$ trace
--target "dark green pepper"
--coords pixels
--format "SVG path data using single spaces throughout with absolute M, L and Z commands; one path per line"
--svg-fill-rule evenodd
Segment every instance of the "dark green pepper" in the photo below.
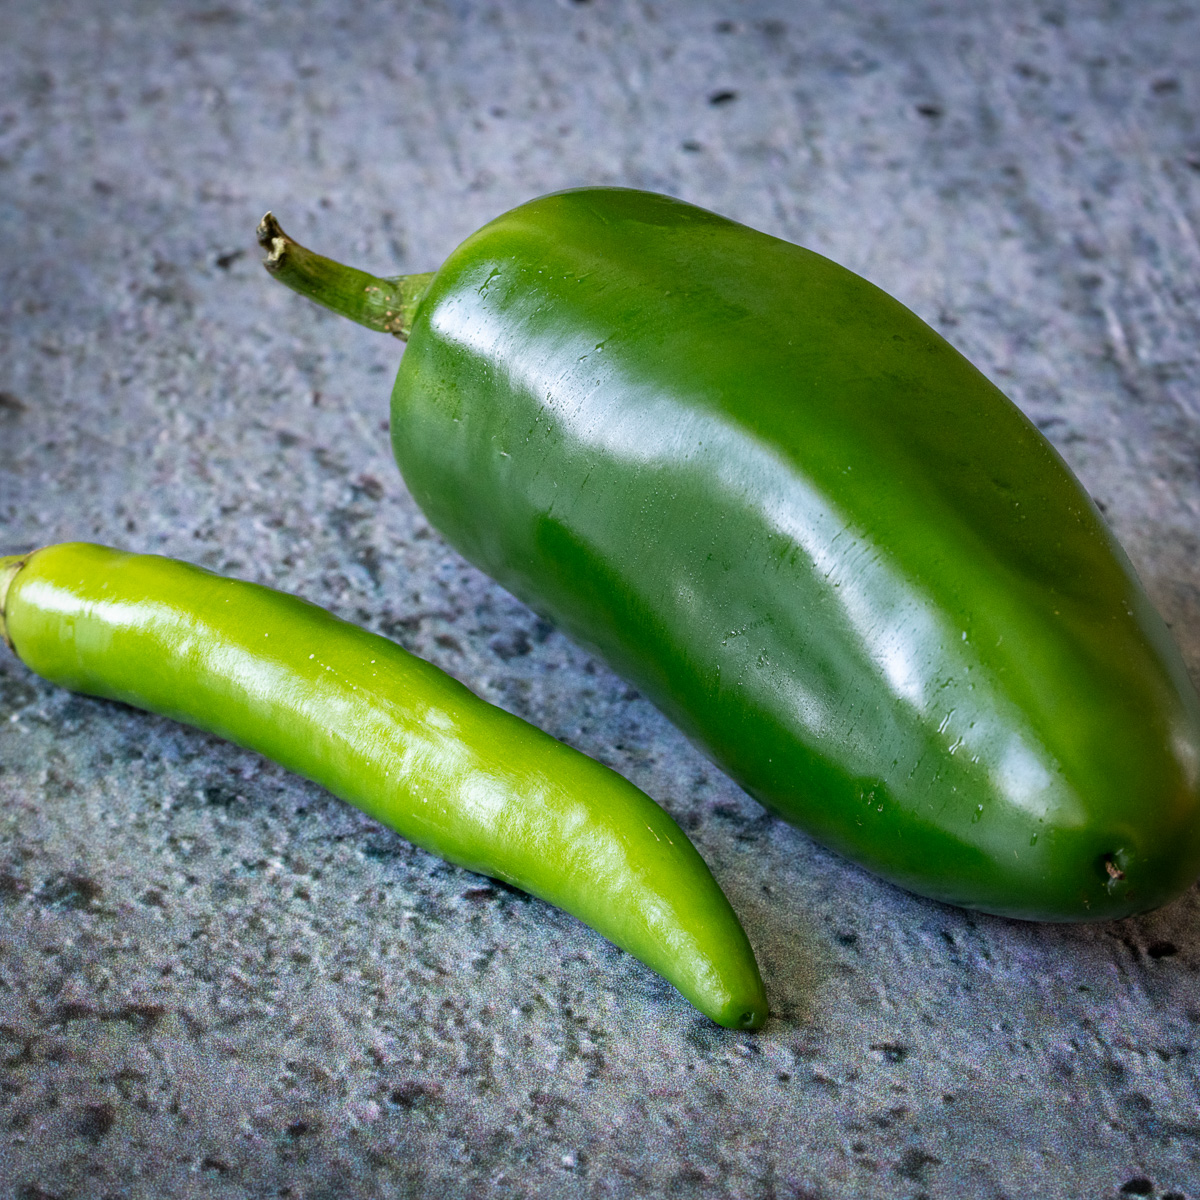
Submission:
M 392 442 L 407 485 L 430 519 L 466 556 L 633 680 L 753 796 L 846 856 L 904 887 L 947 902 L 1027 919 L 1109 919 L 1156 906 L 1181 893 L 1200 871 L 1200 703 L 1176 647 L 1090 499 L 1053 448 L 1010 401 L 932 329 L 878 288 L 820 256 L 670 198 L 624 189 L 584 189 L 541 198 L 498 218 L 465 241 L 433 276 L 397 281 L 361 276 L 295 246 L 269 218 L 260 231 L 278 277 L 338 311 L 409 338 L 392 399 Z

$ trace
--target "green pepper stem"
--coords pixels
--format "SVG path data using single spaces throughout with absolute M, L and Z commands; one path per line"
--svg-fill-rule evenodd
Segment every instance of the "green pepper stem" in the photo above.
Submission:
M 268 212 L 257 227 L 258 242 L 268 253 L 263 265 L 282 283 L 329 309 L 368 327 L 407 340 L 419 304 L 434 276 L 434 272 L 396 277 L 377 277 L 317 254 L 300 245 L 286 234 L 272 213 Z
M 24 565 L 29 555 L 21 555 L 0 557 L 0 638 L 15 652 L 15 648 L 8 635 L 5 616 L 7 597 L 12 583 L 16 576 Z

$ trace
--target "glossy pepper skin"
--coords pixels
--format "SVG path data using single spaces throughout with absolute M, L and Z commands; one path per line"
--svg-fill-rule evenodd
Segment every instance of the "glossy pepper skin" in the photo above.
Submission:
M 570 912 L 659 973 L 714 1022 L 741 1029 L 760 1026 L 768 1015 L 761 977 L 742 927 L 701 857 L 670 815 L 620 775 L 479 698 L 433 665 L 298 598 L 162 557 L 131 555 L 91 544 L 64 544 L 0 562 L 0 630 L 26 666 L 60 686 L 161 713 L 249 747 L 322 785 L 424 848 L 452 862 L 505 881 Z
M 819 255 L 670 198 L 624 189 L 582 189 L 534 200 L 489 223 L 453 252 L 420 296 L 392 399 L 392 444 L 408 488 L 434 524 L 467 557 L 634 681 L 737 781 L 768 807 L 887 880 L 939 900 L 1012 917 L 1047 920 L 1115 919 L 1176 897 L 1200 871 L 1200 704 L 1176 647 L 1090 499 L 1053 448 L 1009 400 L 932 329 L 883 291 Z

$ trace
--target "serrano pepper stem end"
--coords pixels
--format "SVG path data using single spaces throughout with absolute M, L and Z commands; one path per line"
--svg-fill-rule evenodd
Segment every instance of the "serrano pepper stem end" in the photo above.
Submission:
M 0 557 L 0 639 L 13 650 L 12 643 L 8 635 L 5 617 L 7 596 L 12 583 L 18 573 L 24 565 L 29 555 L 21 555 Z

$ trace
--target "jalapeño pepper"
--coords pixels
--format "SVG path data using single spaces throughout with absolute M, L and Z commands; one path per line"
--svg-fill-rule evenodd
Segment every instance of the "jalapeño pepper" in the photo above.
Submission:
M 297 247 L 269 216 L 259 231 L 277 277 L 322 303 L 409 340 L 392 397 L 392 446 L 410 491 L 436 527 L 471 560 L 634 681 L 724 769 L 765 805 L 863 866 L 928 897 L 1000 914 L 1044 920 L 1109 919 L 1156 906 L 1182 892 L 1200 871 L 1200 703 L 1175 645 L 1091 500 L 1051 445 L 1005 396 L 931 328 L 882 290 L 821 256 L 668 197 L 607 187 L 558 193 L 518 207 L 470 236 L 433 275 L 391 280 L 361 275 Z

